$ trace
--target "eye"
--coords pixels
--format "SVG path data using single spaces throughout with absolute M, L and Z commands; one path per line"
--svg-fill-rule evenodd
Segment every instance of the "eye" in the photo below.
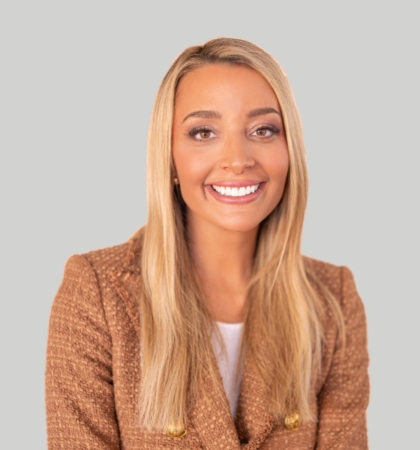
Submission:
M 251 135 L 252 136 L 256 136 L 264 138 L 267 138 L 279 133 L 280 129 L 277 127 L 269 125 L 263 125 L 265 126 L 261 126 L 254 131 Z
M 209 129 L 205 127 L 200 127 L 198 128 L 193 128 L 193 129 L 189 131 L 189 135 L 195 139 L 198 140 L 202 140 L 202 141 L 211 139 L 211 138 L 215 137 L 215 134 Z

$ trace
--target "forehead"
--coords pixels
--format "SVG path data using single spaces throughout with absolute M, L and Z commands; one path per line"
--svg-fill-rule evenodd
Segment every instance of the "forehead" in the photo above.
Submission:
M 175 110 L 179 109 L 202 108 L 232 107 L 233 105 L 247 107 L 279 107 L 277 98 L 273 90 L 267 81 L 257 72 L 247 67 L 225 64 L 211 64 L 189 72 L 182 77 L 179 83 L 175 99 Z

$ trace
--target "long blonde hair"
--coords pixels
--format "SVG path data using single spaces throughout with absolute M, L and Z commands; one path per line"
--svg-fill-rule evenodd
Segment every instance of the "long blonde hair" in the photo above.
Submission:
M 304 141 L 300 117 L 287 76 L 275 60 L 258 46 L 240 39 L 218 38 L 199 46 L 189 47 L 178 56 L 163 79 L 156 97 L 149 128 L 147 185 L 148 221 L 144 231 L 141 267 L 144 290 L 144 297 L 141 303 L 141 351 L 142 371 L 140 395 L 140 415 L 143 425 L 150 429 L 163 430 L 168 424 L 185 423 L 190 400 L 204 390 L 203 382 L 205 373 L 211 367 L 212 349 L 209 344 L 208 333 L 211 321 L 205 305 L 205 299 L 194 272 L 185 234 L 184 206 L 179 192 L 173 185 L 174 169 L 171 147 L 173 115 L 176 91 L 180 79 L 187 73 L 208 64 L 229 64 L 245 66 L 256 71 L 269 83 L 278 99 L 282 114 L 289 153 L 290 166 L 283 197 L 274 210 L 260 225 L 252 277 L 248 288 L 249 307 L 245 324 L 243 347 L 255 362 L 272 400 L 271 411 L 275 418 L 280 419 L 293 410 L 298 410 L 304 422 L 316 419 L 310 403 L 311 382 L 313 373 L 319 370 L 323 336 L 321 300 L 313 289 L 308 271 L 304 266 L 300 246 L 308 186 Z M 325 296 L 340 327 L 343 323 L 339 308 L 333 297 L 325 290 Z M 265 352 L 260 351 L 259 342 L 264 342 Z M 270 364 L 267 364 L 266 354 L 270 354 Z

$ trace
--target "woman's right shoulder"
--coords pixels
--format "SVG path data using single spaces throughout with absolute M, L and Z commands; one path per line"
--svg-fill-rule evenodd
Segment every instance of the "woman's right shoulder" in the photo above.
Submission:
M 93 250 L 80 254 L 72 255 L 67 261 L 66 266 L 84 266 L 88 264 L 98 276 L 108 273 L 117 273 L 131 271 L 138 272 L 140 268 L 141 253 L 143 241 L 144 226 L 135 232 L 131 237 L 124 242 L 119 244 Z
M 113 303 L 123 296 L 123 300 L 127 299 L 126 290 L 134 285 L 134 279 L 138 283 L 140 279 L 140 265 L 143 231 L 142 227 L 126 241 L 117 245 L 97 249 L 87 252 L 70 256 L 65 265 L 62 280 L 53 305 L 53 310 L 59 305 L 75 308 L 84 307 L 95 300 L 100 303 L 107 302 Z M 120 294 L 116 298 L 115 294 Z

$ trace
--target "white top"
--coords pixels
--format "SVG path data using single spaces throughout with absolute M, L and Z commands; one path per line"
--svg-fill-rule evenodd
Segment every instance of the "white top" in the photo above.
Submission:
M 212 339 L 213 348 L 219 368 L 227 398 L 229 402 L 231 412 L 233 419 L 236 413 L 243 367 L 243 361 L 241 362 L 238 377 L 235 377 L 237 368 L 241 345 L 243 327 L 243 323 L 228 323 L 216 322 L 224 342 L 226 352 L 223 352 L 223 348 L 220 343 L 215 334 L 213 334 Z

